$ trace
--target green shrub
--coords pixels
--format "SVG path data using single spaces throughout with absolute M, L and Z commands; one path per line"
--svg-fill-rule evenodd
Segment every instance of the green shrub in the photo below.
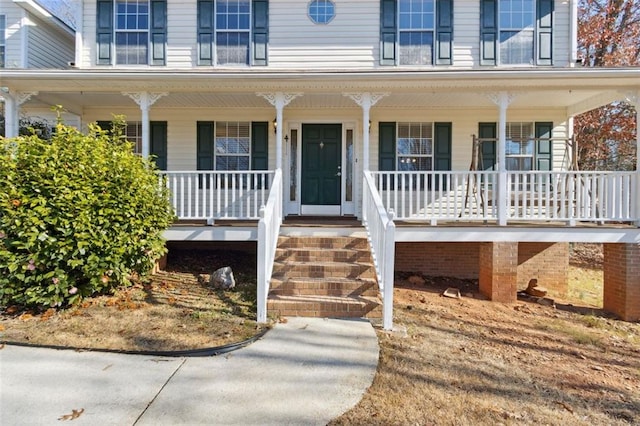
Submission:
M 82 297 L 107 292 L 118 286 L 129 284 L 131 276 L 146 274 L 166 251 L 161 234 L 173 221 L 168 191 L 159 181 L 154 164 L 132 153 L 132 144 L 123 141 L 122 133 L 110 135 L 91 124 L 88 135 L 59 123 L 54 134 L 48 142 L 35 135 L 0 140 L 0 306 L 18 305 L 25 307 L 58 307 L 77 303 Z

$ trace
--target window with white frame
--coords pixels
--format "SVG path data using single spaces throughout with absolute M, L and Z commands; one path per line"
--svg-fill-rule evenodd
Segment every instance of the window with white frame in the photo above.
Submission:
M 523 64 L 534 64 L 534 40 L 536 17 L 535 0 L 499 0 L 499 25 L 500 29 L 499 38 L 499 51 L 500 63 L 504 65 Z
M 216 0 L 216 60 L 218 65 L 249 65 L 249 60 L 250 33 L 251 27 L 251 2 L 248 0 Z
M 429 65 L 433 64 L 434 29 L 435 27 L 435 0 L 398 0 L 399 34 L 399 63 L 402 65 Z
M 6 19 L 5 15 L 0 15 L 0 68 L 5 68 L 5 56 L 6 36 Z
M 149 37 L 149 0 L 116 0 L 115 17 L 115 43 L 116 63 L 120 65 L 146 65 L 149 61 L 148 55 Z
M 248 122 L 215 122 L 215 169 L 231 171 L 238 170 L 250 170 L 251 158 L 251 141 L 250 132 L 251 124 Z
M 529 171 L 534 169 L 535 140 L 534 137 L 534 124 L 527 122 L 508 122 L 506 129 L 506 169 L 514 171 Z
M 431 123 L 401 122 L 397 124 L 397 141 L 396 145 L 397 163 L 397 171 L 425 171 L 433 169 L 433 124 Z

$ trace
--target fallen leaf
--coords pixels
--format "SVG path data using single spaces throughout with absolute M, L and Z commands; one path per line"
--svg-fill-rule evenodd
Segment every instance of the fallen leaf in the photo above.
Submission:
M 0 324 L 0 331 L 4 331 L 5 329 L 4 325 Z
M 66 421 L 67 420 L 74 420 L 78 418 L 84 411 L 84 408 L 78 409 L 80 410 L 73 409 L 71 414 L 66 414 L 61 416 L 58 420 Z
M 566 410 L 572 414 L 574 413 L 573 409 L 568 405 L 565 403 L 561 401 L 555 401 L 553 402 L 561 406 Z
M 21 315 L 20 315 L 19 319 L 23 321 L 27 321 L 31 319 L 33 319 L 33 315 L 29 313 L 25 313 Z
M 110 364 L 106 366 L 102 369 L 102 371 L 106 371 L 107 370 L 113 366 L 113 364 Z

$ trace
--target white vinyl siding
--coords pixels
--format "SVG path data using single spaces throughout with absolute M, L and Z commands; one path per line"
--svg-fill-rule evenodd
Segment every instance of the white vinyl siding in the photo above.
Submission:
M 75 61 L 75 38 L 70 34 L 53 29 L 45 23 L 32 17 L 30 20 L 32 24 L 28 28 L 28 64 L 29 68 L 49 69 L 56 68 L 68 68 L 68 63 Z
M 269 4 L 269 24 L 268 69 L 379 69 L 380 21 L 380 0 L 354 0 L 346 2 L 336 2 L 334 18 L 327 24 L 321 25 L 315 24 L 308 18 L 308 2 L 295 0 L 271 0 Z M 167 68 L 188 69 L 197 68 L 197 1 L 190 0 L 183 2 L 169 1 L 167 5 L 168 28 L 167 33 Z M 479 66 L 480 7 L 478 0 L 454 0 L 453 64 L 447 68 L 471 68 Z M 570 55 L 569 48 L 569 3 L 555 0 L 553 36 L 553 56 L 554 66 L 562 67 L 567 66 Z M 95 67 L 95 42 L 96 6 L 95 0 L 84 0 L 82 66 Z
M 23 54 L 23 50 L 26 45 L 26 28 L 22 26 L 23 19 L 26 19 L 27 12 L 12 1 L 2 3 L 2 13 L 5 17 L 6 21 L 5 40 L 5 68 L 22 68 L 26 66 L 27 59 Z

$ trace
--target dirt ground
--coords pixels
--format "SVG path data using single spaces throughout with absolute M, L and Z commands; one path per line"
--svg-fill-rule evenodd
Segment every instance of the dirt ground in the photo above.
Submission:
M 239 342 L 253 336 L 265 327 L 256 323 L 256 254 L 239 251 L 175 250 L 170 253 L 166 270 L 145 281 L 111 295 L 87 299 L 79 306 L 58 313 L 53 309 L 40 314 L 21 312 L 11 307 L 0 315 L 0 340 L 34 344 L 134 351 L 160 351 L 202 349 Z M 236 288 L 229 291 L 214 290 L 200 281 L 216 269 L 230 265 L 234 273 Z
M 486 301 L 477 293 L 477 281 L 425 277 L 425 284 L 412 285 L 406 275 L 398 277 L 394 296 L 396 333 L 378 332 L 381 349 L 380 365 L 373 384 L 359 404 L 331 424 L 338 425 L 367 424 L 394 425 L 459 425 L 538 424 L 593 425 L 640 424 L 640 324 L 615 320 L 595 306 L 588 306 L 580 300 L 556 301 L 556 306 L 544 306 L 532 301 L 520 301 L 515 304 L 499 304 Z M 594 271 L 579 268 L 575 265 L 594 265 L 594 256 L 601 254 L 601 247 L 580 247 L 572 257 L 573 286 L 586 274 L 589 279 Z M 458 287 L 463 295 L 460 300 L 441 296 L 447 287 Z

